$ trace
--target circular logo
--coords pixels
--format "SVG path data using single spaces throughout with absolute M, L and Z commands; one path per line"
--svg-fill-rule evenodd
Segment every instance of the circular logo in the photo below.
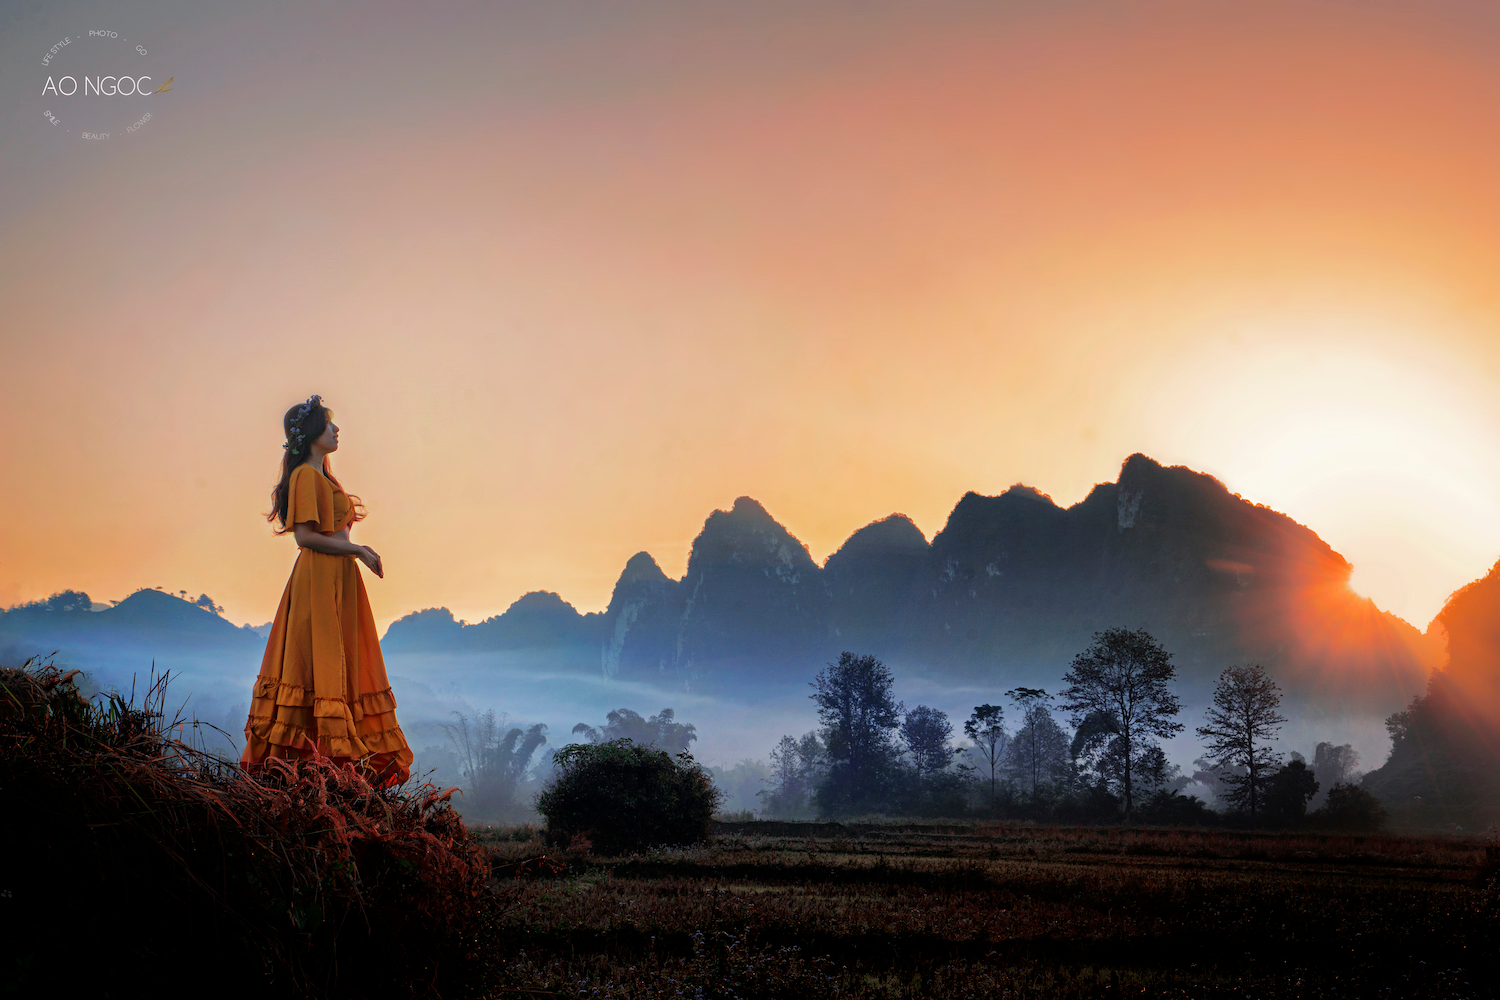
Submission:
M 167 66 L 144 38 L 130 38 L 126 32 L 108 28 L 94 28 L 65 36 L 42 53 L 38 88 L 42 114 L 49 128 L 74 141 L 100 142 L 120 140 L 149 127 L 169 103 L 174 83 Z

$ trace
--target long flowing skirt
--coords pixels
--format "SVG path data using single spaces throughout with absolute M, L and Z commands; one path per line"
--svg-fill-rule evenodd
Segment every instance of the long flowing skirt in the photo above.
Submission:
M 389 682 L 364 584 L 355 558 L 301 549 L 277 611 L 253 693 L 242 763 L 250 767 L 273 757 L 289 759 L 317 754 L 339 761 L 358 761 L 383 784 L 406 781 L 414 758 L 395 716 L 396 702 Z

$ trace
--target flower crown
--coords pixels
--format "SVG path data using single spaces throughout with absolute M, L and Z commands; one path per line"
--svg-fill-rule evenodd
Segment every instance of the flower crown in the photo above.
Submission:
M 302 426 L 303 420 L 311 413 L 313 409 L 321 404 L 321 397 L 315 393 L 304 403 L 298 407 L 288 432 L 288 441 L 283 444 L 283 448 L 289 450 L 293 455 L 301 452 L 305 446 L 306 434 Z

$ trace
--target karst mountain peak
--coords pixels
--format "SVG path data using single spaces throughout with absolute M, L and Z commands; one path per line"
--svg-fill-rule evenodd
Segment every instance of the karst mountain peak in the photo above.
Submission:
M 872 650 L 911 673 L 964 682 L 1029 683 L 1058 675 L 1095 631 L 1119 625 L 1149 629 L 1173 649 L 1188 686 L 1207 686 L 1226 663 L 1255 660 L 1281 672 L 1290 688 L 1310 692 L 1339 690 L 1355 700 L 1403 698 L 1420 687 L 1436 654 L 1428 637 L 1347 589 L 1350 565 L 1311 530 L 1287 516 L 1233 494 L 1213 476 L 1136 453 L 1124 460 L 1117 481 L 1096 484 L 1083 500 L 1064 508 L 1034 487 L 1019 483 L 996 495 L 965 492 L 931 540 L 904 514 L 894 513 L 857 529 L 819 566 L 792 531 L 749 495 L 708 514 L 691 547 L 686 573 L 675 581 L 644 551 L 627 561 L 604 613 L 556 612 L 551 632 L 583 669 L 659 683 L 734 686 L 802 674 L 845 649 Z M 429 649 L 401 619 L 386 637 L 393 649 Z

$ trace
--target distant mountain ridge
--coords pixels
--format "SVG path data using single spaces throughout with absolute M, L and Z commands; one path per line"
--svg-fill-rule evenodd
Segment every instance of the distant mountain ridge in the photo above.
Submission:
M 220 649 L 239 651 L 265 642 L 249 627 L 239 627 L 201 606 L 161 591 L 143 588 L 111 607 L 96 611 L 86 604 L 77 605 L 40 602 L 0 611 L 0 651 L 29 650 L 25 655 L 45 654 L 52 649 L 77 646 L 146 645 L 165 641 L 173 646 L 205 651 Z
M 1018 485 L 996 497 L 966 493 L 930 544 L 909 518 L 896 513 L 858 530 L 819 568 L 803 544 L 749 496 L 710 514 L 693 544 L 684 578 L 672 581 L 644 551 L 629 559 L 603 614 L 580 614 L 554 593 L 529 593 L 499 617 L 462 626 L 444 609 L 426 610 L 393 622 L 384 641 L 387 650 L 413 653 L 535 648 L 561 654 L 577 668 L 620 678 L 683 684 L 734 685 L 805 678 L 842 649 L 874 652 L 910 671 L 955 681 L 1057 676 L 1096 630 L 1119 625 L 1148 628 L 1174 653 L 1187 686 L 1204 689 L 1225 665 L 1254 660 L 1274 671 L 1290 691 L 1321 692 L 1348 707 L 1399 704 L 1421 689 L 1442 654 L 1439 643 L 1347 589 L 1351 566 L 1312 531 L 1278 512 L 1235 496 L 1211 476 L 1134 454 L 1123 463 L 1118 482 L 1098 484 L 1083 501 L 1065 509 L 1032 488 Z
M 135 592 L 114 606 L 101 609 L 83 594 L 69 591 L 40 602 L 0 611 L 0 665 L 15 666 L 32 657 L 52 658 L 58 666 L 83 669 L 88 690 L 144 691 L 151 676 L 172 676 L 174 697 L 192 697 L 194 714 L 232 731 L 240 723 L 230 717 L 244 709 L 225 707 L 246 691 L 264 652 L 266 638 L 251 626 L 238 627 L 221 617 L 205 598 L 195 603 L 161 591 L 148 589 Z M 237 677 L 232 694 L 222 683 L 227 677 Z
M 842 649 L 877 653 L 906 675 L 982 685 L 1053 684 L 1097 629 L 1122 626 L 1147 628 L 1175 654 L 1186 695 L 1203 695 L 1224 665 L 1259 661 L 1289 690 L 1348 710 L 1390 712 L 1420 692 L 1445 653 L 1441 637 L 1424 634 L 1347 589 L 1350 565 L 1313 532 L 1282 514 L 1232 494 L 1213 477 L 1135 455 L 1124 461 L 1117 482 L 1098 484 L 1084 500 L 1065 509 L 1032 488 L 1017 485 L 997 496 L 965 493 L 931 541 L 904 515 L 893 514 L 857 530 L 820 567 L 799 540 L 749 496 L 707 516 L 681 580 L 671 579 L 645 551 L 626 562 L 605 612 L 582 614 L 555 592 L 531 592 L 483 623 L 463 624 L 442 607 L 410 614 L 390 625 L 382 645 L 392 655 L 533 652 L 548 667 L 671 686 L 737 688 L 804 681 Z M 0 611 L 0 655 L 13 659 L 56 648 L 196 654 L 232 653 L 235 661 L 258 658 L 265 637 L 171 594 L 143 589 L 107 611 L 91 611 L 86 596 Z
M 604 616 L 597 613 L 582 615 L 555 592 L 537 591 L 525 594 L 503 613 L 473 624 L 458 622 L 447 608 L 430 608 L 407 615 L 391 625 L 381 643 L 385 652 L 463 652 L 533 648 L 586 649 L 590 663 L 597 659 L 597 636 Z

